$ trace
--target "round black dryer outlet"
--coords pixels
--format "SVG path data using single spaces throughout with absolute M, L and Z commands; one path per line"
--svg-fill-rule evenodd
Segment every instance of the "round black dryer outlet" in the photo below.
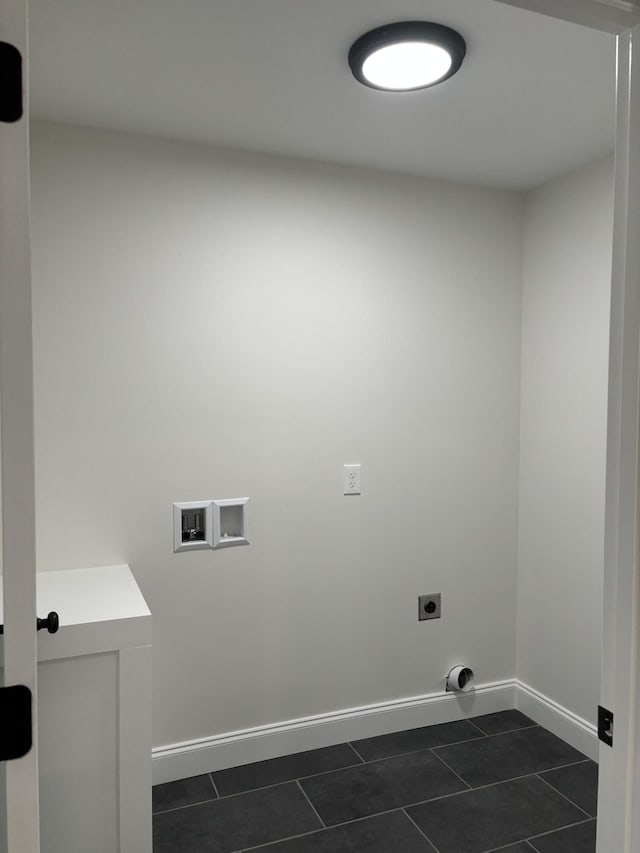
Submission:
M 419 621 L 437 619 L 441 618 L 442 613 L 441 604 L 441 593 L 435 593 L 433 594 L 426 594 L 418 596 L 418 617 Z

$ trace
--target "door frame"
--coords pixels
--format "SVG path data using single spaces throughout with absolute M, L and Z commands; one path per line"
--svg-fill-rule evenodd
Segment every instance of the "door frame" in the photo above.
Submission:
M 37 727 L 35 495 L 30 242 L 28 63 L 27 58 L 27 0 L 0 0 L 0 39 L 15 46 L 22 55 L 23 115 L 17 122 L 1 124 L 0 173 L 2 184 L 2 204 L 0 209 L 0 421 L 2 534 L 4 683 L 8 686 L 20 684 L 30 688 L 32 701 L 33 745 L 25 757 L 6 762 L 6 787 L 7 843 L 9 852 L 36 853 L 40 850 Z
M 495 0 L 497 2 L 535 12 L 595 29 L 599 29 L 618 35 L 640 24 L 640 0 Z
M 640 706 L 635 697 L 640 683 L 639 626 L 640 563 L 638 550 L 640 494 L 639 456 L 640 360 L 640 248 L 634 236 L 640 234 L 640 65 L 633 53 L 640 53 L 640 4 L 627 0 L 495 0 L 506 4 L 618 35 L 618 53 L 614 228 L 607 460 L 602 700 L 615 714 L 613 747 L 600 746 L 600 773 L 598 850 L 628 853 L 640 849 L 640 752 L 635 743 L 640 737 Z M 0 251 L 0 316 L 2 404 L 3 493 L 2 498 L 5 601 L 11 601 L 5 612 L 5 682 L 26 684 L 34 694 L 34 722 L 36 707 L 35 564 L 35 514 L 29 225 L 28 88 L 25 84 L 25 117 L 14 125 L 2 125 L 8 142 L 0 147 L 0 172 L 3 184 L 0 247 L 13 249 Z M 25 758 L 7 764 L 9 851 L 39 852 L 37 727 L 34 723 L 34 748 Z M 17 46 L 23 55 L 27 75 L 26 0 L 0 0 L 0 38 Z
M 637 696 L 640 679 L 640 628 L 639 619 L 640 591 L 639 514 L 640 506 L 640 416 L 640 109 L 640 3 L 629 0 L 496 0 L 506 4 L 615 34 L 617 40 L 615 175 L 607 440 L 601 704 L 614 713 L 613 746 L 599 745 L 599 772 L 597 850 L 603 853 L 632 853 L 640 850 L 640 747 L 640 705 Z

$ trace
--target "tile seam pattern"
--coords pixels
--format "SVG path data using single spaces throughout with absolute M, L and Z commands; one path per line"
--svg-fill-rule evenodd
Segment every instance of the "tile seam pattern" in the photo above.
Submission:
M 497 732 L 490 734 L 485 734 L 481 737 L 475 737 L 460 741 L 450 743 L 434 745 L 429 749 L 443 749 L 468 743 L 483 742 L 522 732 L 531 731 L 535 729 L 541 729 L 542 727 L 536 724 L 536 725 L 524 727 L 507 731 Z M 583 760 L 590 760 L 586 756 Z M 422 750 L 413 750 L 417 752 Z
M 415 753 L 429 751 L 434 751 L 446 748 L 493 738 L 519 731 L 529 730 L 541 727 L 537 725 L 523 727 L 503 732 L 494 733 L 489 735 L 482 733 L 478 736 L 471 737 L 463 740 L 421 748 L 393 754 L 379 758 L 369 760 L 365 760 L 360 754 L 354 745 L 354 742 L 345 742 L 345 745 L 349 746 L 359 760 L 359 763 L 350 764 L 342 767 L 338 767 L 319 772 L 283 780 L 265 785 L 249 788 L 229 794 L 220 794 L 213 777 L 216 772 L 225 772 L 223 771 L 212 771 L 204 775 L 208 775 L 212 784 L 217 797 L 221 800 L 247 793 L 262 790 L 282 784 L 304 780 L 332 773 L 351 769 L 365 765 L 372 764 L 396 758 L 404 757 Z M 204 800 L 192 803 L 189 803 L 169 809 L 164 809 L 153 813 L 160 814 L 169 811 L 174 811 L 180 808 L 187 808 L 207 802 L 209 800 Z M 562 769 L 563 767 L 585 762 L 589 760 L 587 757 L 578 761 L 565 765 L 550 767 L 548 770 Z M 547 768 L 536 772 L 547 772 Z M 470 718 L 466 722 L 471 722 Z M 440 756 L 437 756 L 441 761 Z M 476 726 L 480 732 L 481 730 Z
M 507 779 L 489 783 L 479 786 L 427 799 L 419 802 L 406 804 L 403 808 L 409 808 L 415 806 L 440 800 L 451 797 L 457 797 L 506 784 L 524 779 L 536 777 L 536 773 L 529 773 Z M 573 764 L 563 766 L 574 766 Z M 559 768 L 549 768 L 552 769 L 561 769 Z M 580 764 L 585 762 L 576 762 Z
M 194 807 L 204 805 L 219 801 L 214 797 L 209 798 L 211 799 L 201 800 L 196 802 L 170 808 L 152 811 L 152 816 L 167 814 Z
M 296 784 L 298 788 L 309 805 L 315 815 L 320 822 L 321 828 L 326 829 L 327 825 L 317 810 L 315 806 L 306 792 L 303 788 L 299 780 L 297 780 Z
M 439 761 L 451 772 L 465 785 L 467 790 L 473 790 L 471 786 L 452 768 L 448 765 L 446 761 L 432 749 L 431 751 L 435 758 Z M 457 793 L 462 793 L 461 791 Z
M 220 798 L 220 794 L 213 778 L 213 773 L 210 773 L 206 775 L 208 775 L 212 786 L 218 798 L 219 800 Z
M 283 785 L 302 782 L 315 778 L 360 767 L 390 759 L 377 759 L 377 761 L 351 765 L 346 767 L 292 779 L 288 779 L 283 781 L 235 793 L 183 805 L 171 808 L 153 812 L 154 815 L 164 814 L 217 802 L 223 802 L 232 798 L 270 789 Z M 448 797 L 460 796 L 471 791 L 478 791 L 526 778 L 537 776 L 538 773 L 528 773 L 474 787 L 469 786 L 463 790 L 410 803 L 380 812 L 375 814 L 384 814 L 404 808 L 408 808 Z M 579 761 L 547 768 L 537 772 L 543 773 L 587 763 L 590 759 L 586 758 Z M 361 818 L 357 818 L 330 826 L 337 826 L 343 823 L 349 823 L 375 815 L 368 815 Z M 430 751 L 434 752 L 442 746 L 429 749 L 417 750 L 413 752 L 425 752 Z M 405 753 L 400 756 L 391 756 L 391 758 L 403 757 L 414 753 Z M 449 769 L 448 765 L 439 756 L 435 756 Z M 586 816 L 593 819 L 585 810 L 580 809 Z M 462 778 L 458 777 L 464 784 L 468 785 Z M 553 788 L 554 792 L 559 793 L 555 788 Z
M 584 825 L 596 818 L 590 818 L 587 820 L 583 820 L 552 829 L 545 832 L 530 836 L 510 842 L 497 848 L 492 848 L 488 850 L 481 851 L 481 853 L 500 853 L 517 844 L 526 844 L 538 853 L 540 852 L 533 845 L 535 839 L 547 837 L 561 831 Z
M 482 851 L 482 853 L 502 853 L 517 844 L 525 844 L 529 849 L 533 850 L 527 838 L 518 841 L 510 843 L 506 845 L 502 845 L 497 848 L 492 848 L 486 851 Z M 536 850 L 535 853 L 539 853 Z
M 329 832 L 339 828 L 386 815 L 403 812 L 404 808 L 396 807 L 394 808 L 357 818 L 337 824 L 323 827 L 293 836 L 279 839 L 254 846 L 243 848 L 239 850 L 231 851 L 231 853 L 250 853 L 250 851 L 258 850 L 266 848 L 274 844 L 278 844 L 295 839 L 303 838 L 317 834 Z
M 454 742 L 422 747 L 417 748 L 398 753 L 393 753 L 377 758 L 367 760 L 363 758 L 363 763 L 368 764 L 373 764 L 378 762 L 401 757 L 415 753 L 436 749 L 476 742 L 483 741 L 492 736 L 481 735 L 475 736 L 459 741 Z
M 457 741 L 421 747 L 397 753 L 393 753 L 377 758 L 367 760 L 363 758 L 354 745 L 359 741 L 349 742 L 349 744 L 364 764 L 371 764 L 391 759 L 405 756 L 410 754 L 460 745 L 468 743 L 483 741 L 492 738 L 497 737 L 503 734 L 511 734 L 515 731 L 522 731 L 541 727 L 536 724 L 535 726 L 527 726 L 526 728 L 511 730 L 507 732 L 501 732 L 488 735 L 482 732 L 478 729 L 479 734 Z M 382 735 L 378 737 L 386 737 L 386 735 Z M 337 768 L 336 772 L 341 768 Z
M 585 815 L 586 818 L 592 819 L 593 816 L 589 814 L 586 810 L 581 807 L 562 792 L 545 779 L 539 774 L 535 774 L 541 781 L 566 800 L 572 805 Z
M 545 838 L 558 832 L 585 825 L 596 820 L 596 818 L 590 818 L 587 820 L 580 821 L 560 827 L 556 829 L 528 837 L 525 841 L 538 853 L 539 853 L 539 848 L 534 844 L 537 839 Z
M 511 734 L 518 732 L 530 730 L 536 728 L 542 728 L 539 724 L 534 723 L 534 724 L 523 726 L 519 726 L 515 728 L 506 729 L 498 732 L 494 732 L 490 733 L 484 732 L 482 733 L 488 738 L 502 735 Z M 475 727 L 482 731 L 478 726 Z
M 262 844 L 230 851 L 230 853 L 250 853 L 250 851 L 254 851 L 264 849 L 275 844 L 280 844 L 299 839 L 308 837 L 320 832 L 325 832 L 326 830 L 321 828 L 315 830 L 278 839 L 274 841 L 266 842 Z
M 484 736 L 487 736 L 487 733 L 483 730 L 481 728 L 478 724 L 473 721 L 473 719 L 467 719 L 467 723 L 468 722 Z
M 360 761 L 362 764 L 366 763 L 365 759 L 363 758 L 354 746 L 352 742 L 347 742 L 347 746 L 352 750 Z
M 441 853 L 436 846 L 428 837 L 424 831 L 418 825 L 404 807 L 401 811 L 405 814 L 408 819 L 417 830 L 420 834 L 431 846 L 436 853 Z
M 331 769 L 312 774 L 290 778 L 253 788 L 249 788 L 229 794 L 219 795 L 219 800 L 225 800 L 246 794 L 269 789 L 281 785 L 303 781 L 314 778 L 324 776 L 330 773 L 335 773 L 362 767 L 367 763 L 365 762 L 346 765 L 345 766 Z M 188 807 L 188 804 L 182 807 Z
M 253 846 L 231 851 L 229 853 L 246 853 L 267 848 L 273 845 L 311 836 L 316 834 L 329 832 L 338 828 L 369 820 L 378 817 L 395 813 L 403 813 L 418 830 L 425 839 L 434 849 L 436 853 L 441 853 L 431 839 L 420 828 L 406 811 L 418 803 L 399 808 L 395 808 L 347 821 L 335 825 L 327 826 L 296 835 L 278 839 Z M 531 844 L 535 839 L 542 838 L 564 830 L 590 823 L 597 818 L 590 818 L 555 828 L 546 832 L 513 841 L 499 847 L 481 851 L 481 853 L 499 853 L 516 844 L 527 843 L 536 853 L 540 852 Z
M 533 846 L 533 840 L 547 836 L 562 831 L 586 824 L 598 818 L 586 816 L 585 818 L 568 824 L 564 824 L 547 831 L 530 835 L 520 839 L 516 839 L 498 847 L 494 847 L 487 850 L 480 851 L 480 853 L 499 853 L 517 844 L 526 843 L 538 853 L 538 849 Z M 509 783 L 526 779 L 538 779 L 537 774 L 534 773 L 507 780 L 497 783 L 493 783 L 466 791 L 456 792 L 419 803 L 411 804 L 404 806 L 403 810 L 463 795 Z M 563 797 L 573 807 L 584 814 L 587 814 L 567 798 Z M 559 794 L 556 790 L 549 786 L 554 793 Z M 430 844 L 433 844 L 429 838 Z
M 475 723 L 472 718 L 468 718 L 464 721 L 469 725 L 469 736 L 459 741 L 420 747 L 397 753 L 393 753 L 369 760 L 365 759 L 353 742 L 346 742 L 340 745 L 348 748 L 347 761 L 351 757 L 355 763 L 298 776 L 297 778 L 287 778 L 254 788 L 248 788 L 225 795 L 221 795 L 214 778 L 216 771 L 205 774 L 211 786 L 211 797 L 191 803 L 187 803 L 153 812 L 154 817 L 179 812 L 198 806 L 208 806 L 212 808 L 200 811 L 201 818 L 196 811 L 193 818 L 184 817 L 185 820 L 192 821 L 197 826 L 199 821 L 205 821 L 215 819 L 216 812 L 213 804 L 273 789 L 289 787 L 293 790 L 293 785 L 305 800 L 299 804 L 302 809 L 309 808 L 318 824 L 316 827 L 300 833 L 284 837 L 276 837 L 264 842 L 240 848 L 224 848 L 231 853 L 249 853 L 255 851 L 267 850 L 272 847 L 292 842 L 292 852 L 299 849 L 296 840 L 316 836 L 320 837 L 318 841 L 302 842 L 306 850 L 308 842 L 314 850 L 317 842 L 324 850 L 324 845 L 330 843 L 333 836 L 329 833 L 360 823 L 382 818 L 391 815 L 402 815 L 402 820 L 406 821 L 407 832 L 417 831 L 419 836 L 433 853 L 441 853 L 427 833 L 429 826 L 423 830 L 409 813 L 408 809 L 414 809 L 421 806 L 447 800 L 453 802 L 453 798 L 503 786 L 522 780 L 529 779 L 543 784 L 544 788 L 576 810 L 573 814 L 574 822 L 566 824 L 512 841 L 507 844 L 483 850 L 483 853 L 503 853 L 513 846 L 520 845 L 534 853 L 539 853 L 539 848 L 535 841 L 593 823 L 598 819 L 571 799 L 572 788 L 567 795 L 557 788 L 542 775 L 555 771 L 575 767 L 589 763 L 590 759 L 586 756 L 582 756 L 565 764 L 547 766 L 515 776 L 490 782 L 474 787 L 462 776 L 448 764 L 443 757 L 446 748 L 468 744 L 473 744 L 520 732 L 532 731 L 543 727 L 533 724 L 511 728 L 489 734 L 481 729 L 480 725 Z M 464 786 L 463 790 L 453 791 L 413 802 L 395 804 L 390 808 L 384 808 L 378 811 L 327 824 L 318 811 L 311 796 L 303 787 L 302 782 L 325 777 L 331 774 L 338 779 L 344 773 L 357 771 L 357 769 L 392 761 L 420 754 L 431 754 L 445 770 L 458 780 Z M 549 825 L 549 821 L 544 820 L 527 827 L 529 831 L 542 828 Z M 285 825 L 279 824 L 277 820 L 273 825 L 271 831 L 276 833 L 285 829 Z M 427 792 L 418 788 L 414 790 L 407 789 L 404 794 L 409 796 Z M 372 831 L 366 827 L 361 830 L 354 830 L 357 839 L 363 832 L 365 836 Z M 509 751 L 512 747 L 508 745 L 503 748 L 497 747 L 497 754 L 501 754 L 504 748 Z M 393 776 L 399 767 L 403 766 L 401 761 L 395 768 L 389 771 Z M 517 832 L 526 827 L 516 825 L 512 828 Z M 358 784 L 359 774 L 355 772 L 354 779 L 354 784 Z M 391 824 L 395 820 L 399 820 L 398 826 L 403 825 L 400 817 L 391 819 Z M 499 794 L 494 795 L 500 800 L 503 796 L 510 795 L 505 790 L 505 795 Z M 424 843 L 415 836 L 415 843 L 419 845 Z M 339 787 L 350 782 L 348 778 L 342 783 L 338 783 Z M 301 761 L 298 769 L 302 771 L 305 761 Z M 579 773 L 577 778 L 588 778 L 589 774 L 585 777 L 583 773 Z M 485 843 L 492 840 L 490 833 L 485 839 Z M 245 808 L 241 805 L 232 807 L 237 810 Z M 233 843 L 234 838 L 232 834 L 227 843 Z M 341 815 L 348 818 L 349 809 Z M 363 805 L 373 805 L 375 801 L 371 803 L 367 800 Z M 532 734 L 533 742 L 537 743 L 536 736 Z M 374 741 L 378 738 L 367 738 L 366 741 Z M 570 815 L 566 813 L 563 819 L 569 819 Z M 473 801 L 469 801 L 469 807 L 473 808 Z M 378 805 L 384 805 L 384 797 Z M 584 830 L 590 838 L 590 830 Z M 402 733 L 391 732 L 389 736 Z M 387 735 L 379 735 L 382 740 Z M 333 782 L 329 781 L 329 791 Z M 386 774 L 386 768 L 380 772 Z M 271 826 L 271 819 L 266 825 Z M 251 784 L 251 773 L 248 777 Z M 221 813 L 224 819 L 225 810 Z M 382 827 L 387 824 L 383 820 Z M 274 791 L 274 797 L 279 797 Z M 290 825 L 293 830 L 296 825 Z M 349 833 L 348 838 L 354 837 Z M 543 760 L 545 754 L 541 752 Z M 160 827 L 168 824 L 159 824 Z M 458 807 L 453 805 L 454 810 Z M 570 832 L 569 838 L 573 837 Z M 490 752 L 494 751 L 489 747 Z

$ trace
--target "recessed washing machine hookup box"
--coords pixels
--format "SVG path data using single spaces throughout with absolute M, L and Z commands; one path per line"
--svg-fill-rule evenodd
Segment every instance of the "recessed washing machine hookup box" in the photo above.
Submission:
M 249 544 L 249 526 L 248 511 L 249 497 L 218 500 L 213 500 L 213 549 L 232 546 Z

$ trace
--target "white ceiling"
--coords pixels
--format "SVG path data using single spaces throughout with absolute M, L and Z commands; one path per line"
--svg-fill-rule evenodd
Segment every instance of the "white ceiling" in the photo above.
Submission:
M 220 0 L 30 0 L 30 30 L 32 113 L 40 118 L 189 140 L 227 147 L 343 163 L 515 189 L 528 189 L 607 153 L 613 147 L 615 37 L 487 0 Z M 467 41 L 468 53 L 460 73 L 439 87 L 414 93 L 390 94 L 365 88 L 352 79 L 346 59 L 350 44 L 365 31 L 391 21 L 407 19 L 431 20 L 457 28 Z

